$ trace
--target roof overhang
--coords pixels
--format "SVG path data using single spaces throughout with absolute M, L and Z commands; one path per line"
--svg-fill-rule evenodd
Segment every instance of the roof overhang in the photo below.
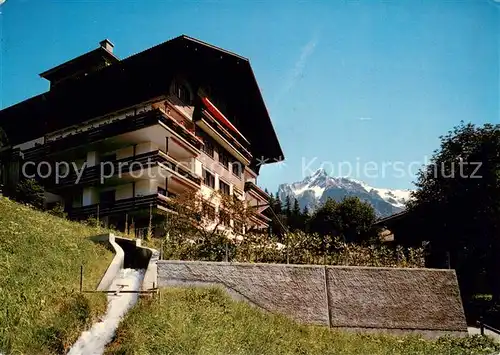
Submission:
M 379 226 L 388 226 L 403 219 L 409 215 L 409 211 L 408 210 L 404 210 L 404 211 L 399 212 L 390 216 L 378 219 L 374 224 L 374 225 Z
M 46 79 L 50 81 L 62 76 L 63 77 L 71 73 L 76 68 L 84 67 L 88 67 L 99 64 L 103 61 L 107 61 L 111 63 L 115 63 L 120 60 L 112 53 L 101 47 L 100 47 L 89 52 L 54 67 L 44 72 L 39 74 L 39 76 Z
M 0 111 L 0 123 L 13 145 L 36 138 L 41 135 L 125 108 L 130 107 L 163 95 L 168 91 L 171 81 L 177 73 L 181 73 L 197 84 L 210 83 L 227 99 L 238 121 L 235 125 L 239 131 L 250 143 L 251 152 L 255 159 L 271 163 L 283 160 L 284 156 L 250 63 L 247 59 L 230 52 L 187 36 L 180 36 L 122 60 L 61 87 L 55 87 L 47 92 Z M 18 124 L 21 118 L 25 124 Z M 46 76 L 51 74 L 45 71 Z

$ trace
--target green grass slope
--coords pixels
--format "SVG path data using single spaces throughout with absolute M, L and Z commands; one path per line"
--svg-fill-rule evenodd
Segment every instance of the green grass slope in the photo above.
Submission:
M 476 337 L 459 339 L 443 338 L 436 341 L 426 341 L 418 337 L 401 337 L 378 335 L 364 335 L 330 330 L 322 327 L 300 325 L 285 317 L 265 313 L 243 302 L 236 302 L 230 299 L 225 292 L 217 288 L 200 289 L 190 288 L 171 288 L 162 290 L 161 297 L 153 299 L 142 299 L 136 307 L 132 309 L 118 329 L 116 339 L 108 346 L 106 354 L 137 355 L 159 354 L 186 355 L 204 354 L 211 355 L 248 355 L 312 354 L 323 355 L 331 354 L 368 355 L 447 354 L 490 354 L 500 350 L 500 347 L 487 338 Z
M 84 264 L 84 287 L 94 289 L 111 261 L 114 254 L 104 246 L 91 241 L 86 238 L 104 231 L 89 227 L 41 212 L 0 197 L 0 353 L 9 354 L 55 354 L 64 353 L 78 337 L 106 308 L 106 297 L 100 294 L 79 295 L 79 283 L 80 265 Z

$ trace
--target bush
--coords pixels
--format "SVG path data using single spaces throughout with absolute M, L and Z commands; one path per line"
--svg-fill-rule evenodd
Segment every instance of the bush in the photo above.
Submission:
M 90 227 L 98 227 L 103 228 L 104 226 L 104 225 L 103 221 L 92 216 L 88 218 L 88 219 L 81 222 L 83 224 Z
M 403 267 L 424 267 L 424 259 L 423 250 L 411 248 L 405 249 L 401 247 L 391 248 L 381 245 L 372 245 L 368 246 L 343 242 L 340 238 L 322 237 L 316 234 L 308 234 L 301 232 L 287 234 L 287 238 L 283 241 L 285 245 L 278 243 L 276 237 L 270 237 L 264 234 L 246 234 L 242 240 L 230 239 L 223 235 L 215 234 L 210 238 L 196 240 L 178 237 L 164 241 L 163 252 L 164 259 L 219 261 L 225 260 L 227 254 L 228 261 L 247 262 L 280 263 L 286 263 L 288 258 L 289 263 L 296 264 L 316 264 L 358 266 Z M 288 244 L 288 253 L 286 244 Z
M 62 203 L 57 203 L 49 210 L 48 211 L 49 213 L 55 216 L 67 219 L 67 214 L 64 209 L 64 207 Z
M 42 209 L 44 205 L 45 200 L 43 187 L 34 179 L 25 179 L 17 184 L 14 198 L 17 202 L 24 203 L 32 206 L 38 209 Z
M 222 261 L 228 260 L 229 261 L 234 260 L 236 255 L 236 246 L 234 242 L 222 234 L 218 233 L 212 235 L 204 238 L 188 239 L 177 236 L 166 240 L 163 246 L 163 255 L 166 259 L 189 260 Z

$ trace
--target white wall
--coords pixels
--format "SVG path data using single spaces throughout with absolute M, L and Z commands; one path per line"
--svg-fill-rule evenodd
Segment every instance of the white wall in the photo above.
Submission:
M 136 193 L 136 197 L 145 196 L 156 193 L 157 192 L 156 183 L 155 181 L 151 180 L 140 180 L 136 182 L 135 193 Z
M 158 145 L 152 142 L 143 142 L 145 143 L 141 143 L 136 146 L 136 155 L 138 155 L 153 151 L 158 149 Z
M 193 159 L 192 164 L 193 170 L 192 168 L 193 173 L 201 177 L 202 175 L 202 162 L 199 160 L 195 158 L 191 158 Z
M 132 183 L 128 183 L 130 184 L 120 185 L 116 187 L 115 198 L 116 200 L 132 198 L 133 189 L 133 185 Z
M 134 152 L 133 146 L 129 146 L 124 148 L 123 148 L 116 151 L 116 157 L 118 160 L 133 156 L 133 152 Z
M 89 167 L 94 166 L 98 164 L 98 153 L 95 151 L 91 151 L 87 152 L 87 160 L 86 160 L 88 168 Z

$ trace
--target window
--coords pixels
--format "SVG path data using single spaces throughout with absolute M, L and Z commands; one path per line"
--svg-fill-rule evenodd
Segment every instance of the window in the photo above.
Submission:
M 221 225 L 226 226 L 230 226 L 230 217 L 228 213 L 222 210 L 219 213 L 220 223 Z
M 79 190 L 72 198 L 72 201 L 71 206 L 74 207 L 79 207 L 83 206 L 83 190 Z
M 180 99 L 183 103 L 190 105 L 191 103 L 191 95 L 189 90 L 186 85 L 181 84 L 175 81 L 174 86 L 174 93 L 176 97 Z
M 226 195 L 230 195 L 230 185 L 220 180 L 219 181 L 219 189 L 222 193 Z
M 211 205 L 207 203 L 203 203 L 202 208 L 202 210 L 203 216 L 211 220 L 215 220 L 216 216 L 216 212 L 214 207 Z
M 205 169 L 203 169 L 203 177 L 204 181 L 203 181 L 205 185 L 213 189 L 215 189 L 215 176 L 207 170 Z
M 115 202 L 115 190 L 112 190 L 108 191 L 102 192 L 99 194 L 99 198 L 100 204 L 111 204 Z
M 242 164 L 238 161 L 234 161 L 232 164 L 232 173 L 238 177 L 239 178 L 241 178 L 242 172 Z
M 202 151 L 206 153 L 209 156 L 213 158 L 214 156 L 214 147 L 213 143 L 209 137 L 205 136 L 203 138 L 204 145 L 202 147 Z
M 229 170 L 229 160 L 230 162 L 229 156 L 226 152 L 222 147 L 219 147 L 218 152 L 218 157 L 219 161 L 225 168 Z
M 214 144 L 211 138 L 203 131 L 198 127 L 196 127 L 196 133 L 198 137 L 202 138 L 204 144 L 203 145 L 201 149 L 204 153 L 213 158 L 214 156 Z

